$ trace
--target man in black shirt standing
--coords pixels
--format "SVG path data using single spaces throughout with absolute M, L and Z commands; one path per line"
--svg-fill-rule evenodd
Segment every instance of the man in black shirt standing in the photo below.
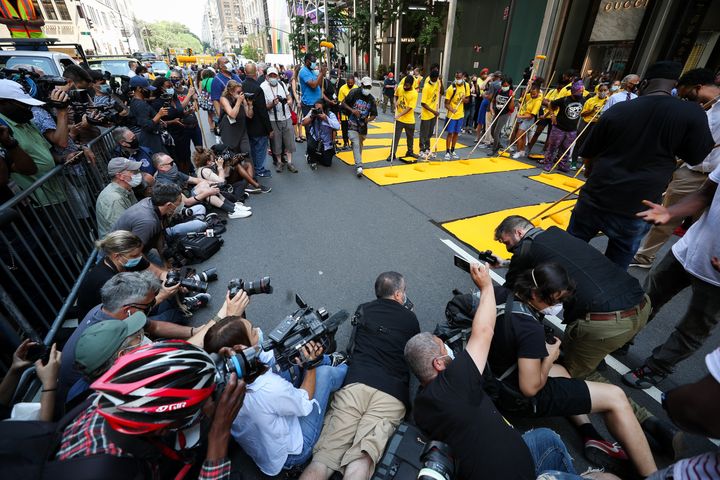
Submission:
M 269 145 L 269 137 L 272 132 L 272 127 L 267 106 L 267 100 L 258 80 L 257 66 L 253 63 L 248 63 L 245 67 L 246 78 L 242 85 L 246 98 L 252 97 L 254 115 L 251 119 L 247 119 L 247 131 L 250 143 L 252 158 L 256 177 L 271 177 L 271 171 L 265 167 L 266 158 Z
M 570 146 L 575 140 L 577 136 L 577 130 L 581 112 L 585 101 L 583 94 L 584 90 L 584 84 L 580 79 L 572 83 L 571 90 L 571 95 L 555 100 L 550 103 L 551 109 L 552 130 L 550 131 L 546 147 L 546 153 L 544 170 L 549 171 L 553 169 L 559 154 L 560 155 L 564 154 Z M 558 169 L 563 172 L 569 171 L 569 165 L 568 158 L 566 155 L 558 164 Z
M 342 472 L 346 478 L 369 478 L 382 454 L 388 440 L 404 417 L 409 403 L 409 371 L 403 357 L 403 350 L 408 340 L 420 331 L 417 317 L 408 307 L 405 278 L 397 272 L 386 272 L 379 275 L 375 283 L 376 300 L 359 306 L 356 315 L 356 325 L 349 350 L 350 362 L 343 388 L 335 392 L 330 409 L 327 414 L 321 435 L 315 447 L 312 462 L 301 475 L 302 480 L 328 480 L 335 470 Z
M 650 225 L 635 215 L 645 209 L 642 200 L 658 203 L 676 167 L 676 157 L 682 158 L 689 165 L 700 164 L 713 147 L 714 143 L 704 111 L 695 102 L 683 102 L 671 95 L 671 91 L 677 82 L 682 66 L 676 62 L 660 61 L 649 68 L 642 83 L 642 97 L 618 104 L 604 113 L 581 148 L 579 155 L 583 158 L 588 180 L 581 190 L 568 227 L 569 233 L 587 242 L 602 230 L 609 239 L 605 255 L 623 269 L 627 269 Z

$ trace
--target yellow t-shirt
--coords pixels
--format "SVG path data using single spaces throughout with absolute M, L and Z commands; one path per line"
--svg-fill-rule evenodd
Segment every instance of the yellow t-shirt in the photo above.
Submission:
M 552 88 L 545 92 L 544 99 L 548 101 L 548 106 L 544 108 L 544 118 L 551 118 L 551 113 L 554 109 L 557 114 L 558 108 L 553 109 L 550 105 L 553 101 L 568 95 L 571 93 L 563 88 L 559 92 L 556 88 Z
M 423 77 L 424 76 L 420 75 L 414 80 L 413 85 L 413 89 L 416 89 L 414 90 L 419 91 L 421 83 L 422 83 Z
M 581 112 L 581 117 L 583 121 L 588 122 L 599 111 L 601 111 L 606 102 L 609 97 L 602 98 L 602 99 L 597 96 L 593 96 L 586 101 Z M 592 123 L 598 122 L 600 118 L 600 115 L 596 115 L 592 121 Z
M 347 82 L 338 90 L 338 103 L 341 104 L 351 89 L 349 88 Z M 341 108 L 340 120 L 347 120 L 348 116 L 344 113 L 345 109 Z M 359 87 L 355 84 L 352 89 L 358 88 Z
M 449 103 L 451 108 L 456 110 L 455 113 L 448 112 L 447 118 L 451 120 L 462 119 L 464 116 L 464 106 L 463 99 L 470 96 L 470 92 L 467 83 L 463 83 L 463 86 L 457 86 L 454 82 L 447 90 L 445 98 Z
M 422 107 L 423 103 L 436 110 L 438 109 L 438 98 L 440 86 L 440 81 L 436 80 L 433 84 L 428 80 L 426 80 L 422 90 L 421 105 L 421 120 L 430 120 L 436 118 L 433 113 Z
M 529 93 L 524 96 L 525 97 L 524 101 L 518 115 L 525 115 L 529 113 L 534 116 L 537 116 L 542 104 L 543 96 L 540 92 L 537 97 L 533 99 Z
M 407 124 L 415 124 L 414 109 L 417 103 L 418 93 L 415 89 L 412 89 L 407 91 L 403 88 L 398 88 L 396 92 L 397 103 L 396 104 L 396 116 L 408 108 L 412 109 L 397 120 Z

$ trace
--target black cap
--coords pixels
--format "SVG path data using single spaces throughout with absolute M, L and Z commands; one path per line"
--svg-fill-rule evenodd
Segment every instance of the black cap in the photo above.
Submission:
M 645 75 L 645 80 L 659 79 L 678 80 L 682 71 L 682 66 L 679 62 L 669 61 L 658 61 L 649 67 Z
M 306 62 L 308 61 L 312 61 L 313 56 L 314 57 L 316 58 L 315 54 L 311 53 L 307 53 L 304 57 L 304 61 Z

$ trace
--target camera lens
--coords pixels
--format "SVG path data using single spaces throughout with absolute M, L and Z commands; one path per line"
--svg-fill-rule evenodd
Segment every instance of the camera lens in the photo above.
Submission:
M 212 282 L 218 280 L 217 269 L 214 267 L 212 267 L 196 275 L 197 279 L 201 281 L 208 282 Z
M 248 295 L 263 294 L 270 294 L 273 292 L 273 288 L 270 284 L 270 276 L 265 276 L 255 281 L 247 282 L 243 282 L 242 288 Z

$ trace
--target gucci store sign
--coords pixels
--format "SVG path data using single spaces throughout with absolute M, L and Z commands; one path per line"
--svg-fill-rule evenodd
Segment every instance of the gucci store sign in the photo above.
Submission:
M 590 42 L 631 41 L 635 40 L 648 4 L 648 0 L 634 0 L 616 1 L 604 0 L 601 1 L 590 38 Z

